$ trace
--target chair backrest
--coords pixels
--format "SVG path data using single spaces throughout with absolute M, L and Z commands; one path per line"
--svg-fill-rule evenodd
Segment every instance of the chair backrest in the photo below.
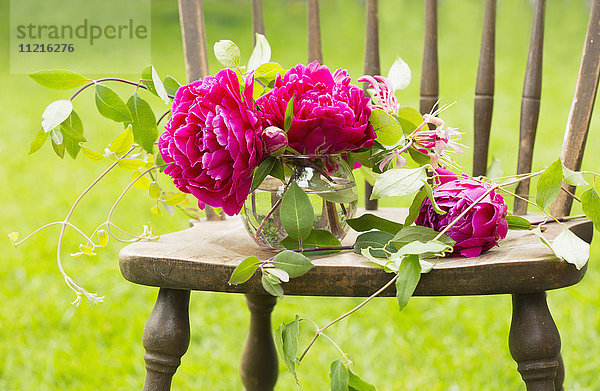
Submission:
M 573 170 L 580 170 L 596 93 L 600 72 L 600 0 L 592 0 L 590 16 L 576 87 L 566 127 L 561 159 L 566 166 Z M 495 66 L 496 0 L 486 0 L 474 101 L 474 121 L 473 176 L 486 175 L 490 133 L 494 99 Z M 534 9 L 528 57 L 521 100 L 520 134 L 517 175 L 531 171 L 535 139 L 540 109 L 544 31 L 546 0 L 533 0 Z M 206 40 L 201 0 L 179 0 L 179 7 L 187 74 L 189 80 L 195 80 L 208 74 L 208 64 L 206 52 Z M 438 100 L 439 93 L 437 27 L 438 17 L 438 0 L 425 0 L 425 33 L 420 92 L 420 112 L 428 113 Z M 366 0 L 366 24 L 364 68 L 364 74 L 380 74 L 379 43 L 378 0 Z M 319 0 L 307 0 L 308 40 L 308 60 L 322 61 L 322 55 L 319 14 Z M 568 215 L 573 199 L 562 191 L 552 206 L 552 214 L 557 215 Z M 252 0 L 253 28 L 255 33 L 265 33 L 261 0 Z M 524 214 L 527 210 L 527 202 L 516 198 L 514 208 L 514 214 Z M 522 181 L 515 192 L 526 198 L 529 192 L 529 181 Z M 367 209 L 377 209 L 377 202 L 369 200 L 371 187 L 367 185 L 365 204 Z M 567 186 L 567 191 L 574 192 L 573 186 Z

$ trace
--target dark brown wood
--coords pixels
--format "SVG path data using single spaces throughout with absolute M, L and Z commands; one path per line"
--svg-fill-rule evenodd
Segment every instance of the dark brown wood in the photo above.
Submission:
M 315 60 L 322 64 L 323 62 L 320 27 L 319 10 L 319 0 L 307 0 L 307 11 L 308 33 L 308 62 L 316 61 Z
M 246 391 L 272 391 L 277 381 L 278 373 L 278 363 L 277 354 L 272 334 L 271 323 L 271 313 L 276 303 L 276 298 L 269 295 L 246 295 L 247 304 L 250 311 L 250 325 L 249 332 L 242 355 L 241 368 L 241 375 Z
M 495 37 L 496 15 L 496 0 L 486 0 L 481 47 L 479 61 L 476 84 L 474 106 L 474 135 L 473 158 L 473 176 L 486 175 L 489 145 L 490 130 L 491 126 L 493 108 L 495 77 Z
M 425 0 L 425 36 L 421 78 L 420 97 L 420 112 L 424 114 L 430 112 L 438 100 L 439 93 L 438 80 L 438 58 L 437 35 L 437 4 L 438 0 Z
M 202 2 L 201 0 L 178 0 L 180 21 L 184 50 L 186 70 L 188 81 L 197 80 L 209 74 L 206 40 Z
M 559 357 L 561 344 L 559 333 L 547 306 L 545 292 L 537 292 L 535 293 L 513 294 L 513 313 L 509 337 L 509 347 L 512 356 L 518 364 L 518 370 L 527 386 L 527 391 L 555 391 L 555 385 L 554 381 L 559 367 Z
M 592 5 L 577 82 L 570 112 L 567 123 L 561 155 L 561 159 L 565 166 L 577 172 L 581 167 L 582 160 L 595 100 L 600 72 L 600 1 L 594 0 Z M 551 213 L 555 216 L 569 215 L 572 203 L 572 198 L 567 193 L 561 192 L 551 208 Z M 567 189 L 573 193 L 575 188 L 569 185 Z
M 535 0 L 531 37 L 523 90 L 520 119 L 520 134 L 519 151 L 517 172 L 518 174 L 530 172 L 532 168 L 532 162 L 534 145 L 538 121 L 540 105 L 542 81 L 542 64 L 545 10 L 545 0 Z M 515 198 L 514 209 L 514 213 L 521 215 L 527 213 L 527 203 L 523 200 Z M 516 193 L 521 196 L 527 198 L 529 191 L 529 180 L 524 180 L 517 185 Z
M 378 2 L 378 0 L 367 0 L 366 5 L 366 21 L 365 44 L 364 71 L 364 75 L 381 75 L 380 66 L 379 39 Z M 377 200 L 370 200 L 373 188 L 369 182 L 365 181 L 365 208 L 368 210 L 377 210 L 378 206 Z M 363 87 L 366 91 L 368 83 L 364 83 Z
M 144 357 L 146 369 L 146 376 L 143 388 L 144 391 L 166 391 L 170 389 L 172 377 L 180 364 L 180 359 L 187 350 L 190 339 L 189 316 L 189 306 L 190 290 L 176 290 L 160 288 L 156 303 L 146 324 L 143 335 L 143 345 L 146 350 Z
M 263 12 L 262 0 L 252 0 L 252 17 L 253 25 L 254 39 L 254 43 L 256 43 L 256 33 L 260 34 L 265 35 L 265 30 Z
M 232 272 L 241 260 L 249 256 L 256 256 L 260 259 L 267 259 L 273 256 L 273 252 L 258 248 L 246 232 L 239 221 L 231 219 L 223 222 L 203 222 L 190 229 L 162 236 L 157 242 L 139 242 L 125 247 L 120 254 L 121 271 L 125 278 L 134 283 L 178 289 L 185 289 L 256 294 L 265 294 L 258 275 L 241 285 L 231 287 L 227 282 Z M 535 235 L 521 231 L 511 231 L 501 245 L 476 258 L 454 258 L 440 259 L 431 273 L 423 274 L 415 295 L 461 295 L 515 293 L 556 289 L 577 283 L 584 276 L 585 268 L 578 270 L 572 265 L 558 260 L 539 240 Z M 348 251 L 335 255 L 315 258 L 313 262 L 316 266 L 304 276 L 283 285 L 287 295 L 337 296 L 369 296 L 387 282 L 392 277 L 381 269 L 374 267 L 362 256 Z M 593 230 L 592 225 L 587 219 L 570 220 L 566 224 L 577 234 L 589 243 Z M 382 208 L 376 214 L 402 222 L 407 210 Z M 551 240 L 562 230 L 561 225 L 551 224 L 545 235 Z M 353 244 L 356 233 L 349 235 L 342 243 Z M 391 287 L 382 296 L 395 296 L 395 290 Z

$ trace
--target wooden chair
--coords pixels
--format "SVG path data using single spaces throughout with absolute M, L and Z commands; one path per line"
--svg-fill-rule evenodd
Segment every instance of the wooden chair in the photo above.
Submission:
M 160 287 L 157 301 L 144 330 L 143 340 L 147 373 L 143 390 L 168 390 L 174 373 L 188 347 L 190 336 L 188 309 L 190 290 L 245 293 L 251 314 L 250 329 L 243 352 L 241 368 L 242 380 L 247 390 L 272 390 L 276 382 L 278 366 L 269 317 L 277 299 L 266 294 L 256 276 L 241 286 L 228 286 L 228 278 L 241 259 L 253 255 L 265 260 L 273 254 L 256 247 L 237 219 L 201 222 L 187 230 L 165 235 L 157 242 L 140 242 L 128 246 L 120 252 L 121 272 L 127 280 L 139 284 Z M 577 284 L 586 272 L 557 259 L 532 235 L 510 234 L 501 246 L 477 258 L 446 259 L 439 262 L 431 273 L 423 275 L 415 293 L 420 296 L 512 294 L 513 312 L 509 338 L 509 347 L 528 390 L 562 390 L 564 370 L 560 353 L 560 336 L 546 304 L 546 291 Z M 352 252 L 314 259 L 315 267 L 308 274 L 284 284 L 287 295 L 368 297 L 390 279 L 383 270 L 372 267 L 361 257 Z M 600 0 L 593 0 L 577 85 L 569 118 L 561 158 L 568 167 L 577 171 L 580 167 L 600 72 Z M 473 175 L 485 174 L 494 94 L 494 56 L 496 0 L 486 0 L 484 23 L 475 97 L 475 135 Z M 540 100 L 545 0 L 536 0 L 528 61 L 522 100 L 518 173 L 530 171 Z M 179 0 L 179 4 L 188 77 L 191 81 L 208 74 L 201 0 Z M 426 0 L 426 28 L 421 85 L 421 112 L 428 112 L 438 97 L 437 46 L 437 0 Z M 365 74 L 379 74 L 377 0 L 368 0 L 366 7 L 366 33 Z M 321 58 L 318 0 L 308 0 L 309 60 Z M 587 219 L 568 222 L 569 227 L 584 240 L 591 241 L 593 227 Z M 254 32 L 264 32 L 261 0 L 253 0 Z M 570 212 L 570 199 L 562 194 L 552 207 L 554 214 L 565 215 Z M 383 208 L 376 213 L 397 218 L 400 210 Z M 526 205 L 517 201 L 514 213 L 525 214 Z M 523 182 L 517 191 L 525 196 L 528 192 L 528 183 Z M 558 233 L 559 227 L 551 225 L 547 233 L 551 238 Z M 395 296 L 394 288 L 390 287 L 381 296 Z M 366 209 L 376 209 L 376 204 L 367 202 Z

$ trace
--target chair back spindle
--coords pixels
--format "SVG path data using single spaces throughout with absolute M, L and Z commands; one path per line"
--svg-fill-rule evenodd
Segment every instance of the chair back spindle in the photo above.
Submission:
M 322 49 L 320 28 L 319 9 L 319 0 L 307 0 L 307 12 L 308 34 L 308 62 L 317 61 L 321 64 L 323 63 Z
M 256 34 L 258 33 L 266 36 L 265 32 L 263 12 L 262 0 L 252 0 L 252 16 L 254 36 L 254 43 L 256 43 Z
M 542 78 L 542 61 L 544 32 L 545 0 L 536 0 L 534 4 L 534 10 L 531 37 L 523 90 L 520 120 L 520 136 L 518 160 L 517 174 L 523 174 L 531 171 L 534 144 L 539 114 L 541 94 Z M 527 211 L 527 203 L 524 199 L 515 198 L 514 209 L 515 214 L 524 215 Z M 516 192 L 520 197 L 528 198 L 529 190 L 529 180 L 523 180 L 517 187 Z
M 364 75 L 380 75 L 379 37 L 378 6 L 378 0 L 367 0 L 366 5 L 366 22 L 365 45 L 364 70 Z M 377 200 L 371 200 L 370 198 L 373 187 L 365 180 L 365 206 L 366 210 L 377 210 L 378 206 Z M 366 93 L 367 83 L 364 83 L 365 94 Z
M 573 99 L 567 122 L 561 154 L 561 159 L 565 166 L 575 171 L 580 170 L 585 146 L 588 133 L 597 90 L 600 72 L 600 17 L 600 1 L 593 0 L 589 22 L 584 45 L 582 57 Z M 551 207 L 552 216 L 567 216 L 570 212 L 573 198 L 565 192 L 561 192 Z M 574 195 L 575 187 L 566 184 L 566 189 Z
M 496 17 L 496 0 L 486 0 L 482 33 L 482 37 L 476 84 L 474 104 L 474 129 L 473 164 L 473 176 L 486 175 L 489 145 L 490 130 L 491 126 L 493 108 L 495 77 L 495 39 Z
M 437 18 L 438 0 L 426 0 L 425 5 L 425 31 L 424 48 L 422 66 L 420 93 L 420 111 L 424 114 L 430 112 L 438 100 L 439 91 L 438 80 L 438 56 L 437 33 Z
M 206 40 L 203 11 L 202 0 L 178 0 L 179 6 L 179 12 L 185 61 L 187 79 L 190 81 L 197 80 L 209 74 Z

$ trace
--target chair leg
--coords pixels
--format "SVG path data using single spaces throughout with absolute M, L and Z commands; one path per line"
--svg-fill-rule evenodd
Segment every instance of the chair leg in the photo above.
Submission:
M 559 332 L 548 309 L 545 291 L 536 293 L 518 294 L 512 294 L 513 306 L 512 321 L 509 336 L 509 346 L 512 357 L 517 362 L 519 371 L 529 391 L 551 391 L 562 389 L 562 375 L 564 371 L 560 366 L 560 349 L 561 345 Z M 555 386 L 555 379 L 560 383 Z
M 276 303 L 276 297 L 268 295 L 246 295 L 247 304 L 250 311 L 250 328 L 242 354 L 241 367 L 241 375 L 242 381 L 247 391 L 272 391 L 276 383 L 278 375 L 278 365 L 277 354 L 273 338 L 271 324 L 271 313 Z
M 151 314 L 145 326 L 143 336 L 143 345 L 146 350 L 144 357 L 146 370 L 146 376 L 143 388 L 144 391 L 170 391 L 172 377 L 180 364 L 180 359 L 188 349 L 190 338 L 189 315 L 189 307 L 190 291 L 160 288 L 156 302 Z

